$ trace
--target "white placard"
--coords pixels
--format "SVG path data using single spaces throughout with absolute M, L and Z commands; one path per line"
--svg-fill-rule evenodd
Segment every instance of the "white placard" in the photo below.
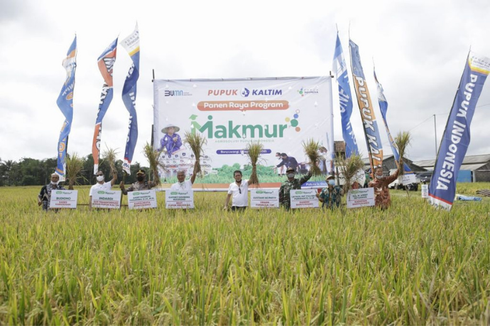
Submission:
M 402 180 L 402 184 L 405 185 L 412 184 L 417 182 L 416 177 L 414 173 L 409 173 L 411 174 L 403 174 L 405 175 L 401 176 Z
M 291 190 L 290 193 L 291 204 L 291 208 L 319 208 L 319 203 L 318 199 L 316 196 L 317 192 L 316 189 L 300 189 L 298 190 Z
M 67 208 L 75 209 L 77 206 L 77 201 L 78 191 L 76 190 L 52 190 L 51 194 L 50 203 L 50 209 Z
M 422 184 L 421 187 L 421 197 L 424 198 L 428 198 L 429 196 L 429 186 L 426 184 Z
M 169 189 L 165 191 L 166 197 L 166 209 L 187 209 L 194 208 L 194 201 L 193 190 L 189 191 L 171 190 Z
M 370 206 L 374 206 L 375 204 L 374 188 L 363 188 L 359 189 L 352 189 L 348 191 L 347 198 L 347 208 L 354 208 Z
M 279 189 L 250 189 L 251 199 L 251 208 L 279 208 Z
M 155 190 L 142 190 L 136 191 L 128 192 L 128 205 L 129 209 L 135 209 L 156 208 L 157 206 L 156 194 Z
M 121 191 L 111 191 L 99 190 L 95 190 L 92 195 L 92 203 L 91 207 L 94 208 L 117 209 L 120 209 L 121 199 Z

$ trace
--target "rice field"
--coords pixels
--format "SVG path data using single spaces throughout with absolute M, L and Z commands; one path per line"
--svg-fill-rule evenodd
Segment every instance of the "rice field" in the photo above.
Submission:
M 160 209 L 143 211 L 90 211 L 83 205 L 76 210 L 44 213 L 37 205 L 36 197 L 40 187 L 0 188 L 0 325 L 13 324 L 43 325 L 90 324 L 226 325 L 249 324 L 307 325 L 420 325 L 431 324 L 454 325 L 489 325 L 490 318 L 490 198 L 480 202 L 456 202 L 451 212 L 433 209 L 415 192 L 392 191 L 393 206 L 386 211 L 369 208 L 350 210 L 344 208 L 332 211 L 310 210 L 287 212 L 280 210 L 248 210 L 243 213 L 223 212 L 225 193 L 195 193 L 196 210 L 170 211 L 164 209 L 164 193 L 158 193 Z M 472 195 L 479 189 L 490 189 L 490 184 L 464 185 L 458 192 Z M 79 204 L 88 203 L 88 187 L 79 188 Z

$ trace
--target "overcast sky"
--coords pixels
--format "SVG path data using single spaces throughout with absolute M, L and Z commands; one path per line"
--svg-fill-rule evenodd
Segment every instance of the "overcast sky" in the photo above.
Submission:
M 98 69 L 96 59 L 118 35 L 121 40 L 131 33 L 138 21 L 141 47 L 140 74 L 136 104 L 139 126 L 139 137 L 133 160 L 148 165 L 142 153 L 144 144 L 151 139 L 153 93 L 152 70 L 157 78 L 165 79 L 327 76 L 332 69 L 337 26 L 349 67 L 348 51 L 349 29 L 351 39 L 358 44 L 379 127 L 383 126 L 377 103 L 376 89 L 372 72 L 374 59 L 378 79 L 382 83 L 388 103 L 388 121 L 392 134 L 409 130 L 414 138 L 406 156 L 413 160 L 435 158 L 434 114 L 436 118 L 437 140 L 440 142 L 470 47 L 477 54 L 490 57 L 490 1 L 486 0 L 329 1 L 250 0 L 242 2 L 209 0 L 175 1 L 96 1 L 0 0 L 0 113 L 2 118 L 0 137 L 0 158 L 5 161 L 30 157 L 40 159 L 55 157 L 59 134 L 64 117 L 55 103 L 66 75 L 61 63 L 76 33 L 78 45 L 73 124 L 67 152 L 84 156 L 90 154 L 94 127 L 103 80 Z M 114 69 L 114 98 L 103 121 L 102 150 L 107 147 L 117 149 L 123 159 L 129 117 L 121 98 L 122 86 L 130 64 L 130 57 L 120 45 Z M 490 82 L 486 82 L 471 125 L 472 140 L 467 155 L 489 153 Z M 352 122 L 361 152 L 367 154 L 359 112 L 355 102 Z M 334 100 L 335 140 L 342 140 L 338 103 Z M 391 154 L 385 130 L 381 129 L 385 154 Z M 334 82 L 333 93 L 338 91 Z

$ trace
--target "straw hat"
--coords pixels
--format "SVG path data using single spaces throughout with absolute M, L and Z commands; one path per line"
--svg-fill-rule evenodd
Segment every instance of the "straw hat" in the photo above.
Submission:
M 164 127 L 161 131 L 164 133 L 167 133 L 169 128 L 173 127 L 175 132 L 177 132 L 181 129 L 179 127 L 173 124 L 168 124 L 168 125 Z

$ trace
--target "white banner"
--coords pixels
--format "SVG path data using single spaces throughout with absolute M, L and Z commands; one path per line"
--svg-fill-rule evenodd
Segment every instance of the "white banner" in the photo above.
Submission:
M 279 208 L 279 189 L 250 189 L 251 203 L 251 208 Z
M 427 184 L 421 184 L 421 197 L 424 198 L 429 198 L 429 185 Z
M 99 190 L 95 190 L 92 196 L 92 208 L 119 209 L 121 202 L 121 191 L 111 191 Z
M 347 198 L 347 208 L 354 208 L 370 206 L 374 206 L 375 204 L 374 188 L 363 188 L 359 189 L 352 189 L 348 191 Z
M 249 163 L 245 148 L 252 141 L 260 141 L 264 147 L 259 164 L 268 167 L 277 179 L 273 182 L 282 182 L 284 177 L 276 174 L 284 174 L 287 165 L 297 163 L 297 171 L 307 173 L 307 158 L 304 153 L 302 142 L 312 138 L 325 148 L 321 154 L 324 158 L 321 163 L 324 170 L 331 169 L 333 146 L 333 121 L 331 77 L 305 77 L 303 78 L 282 78 L 211 80 L 154 80 L 154 148 L 164 151 L 161 157 L 162 163 L 166 166 L 165 177 L 174 176 L 179 169 L 187 169 L 188 173 L 192 172 L 194 157 L 188 145 L 184 144 L 184 132 L 199 133 L 207 139 L 201 162 L 205 175 L 218 173 L 217 169 L 238 164 L 240 168 Z M 272 169 L 281 163 L 285 158 L 279 154 L 287 155 L 286 162 L 273 173 Z M 201 182 L 212 182 L 205 179 Z
M 316 198 L 317 191 L 316 189 L 301 189 L 297 190 L 290 190 L 290 194 L 291 208 L 319 208 L 319 203 L 317 196 Z
M 77 201 L 78 191 L 76 190 L 52 190 L 51 194 L 50 203 L 50 209 L 61 208 L 68 208 L 75 209 L 77 206 Z
M 155 190 L 144 190 L 140 191 L 136 191 L 128 192 L 128 205 L 129 209 L 137 209 L 156 208 L 157 206 L 156 194 Z
M 417 182 L 416 177 L 414 173 L 409 173 L 411 174 L 403 174 L 405 175 L 401 176 L 403 186 L 404 185 L 408 185 Z
M 185 191 L 165 190 L 166 198 L 166 209 L 185 209 L 194 208 L 194 198 L 193 191 Z

